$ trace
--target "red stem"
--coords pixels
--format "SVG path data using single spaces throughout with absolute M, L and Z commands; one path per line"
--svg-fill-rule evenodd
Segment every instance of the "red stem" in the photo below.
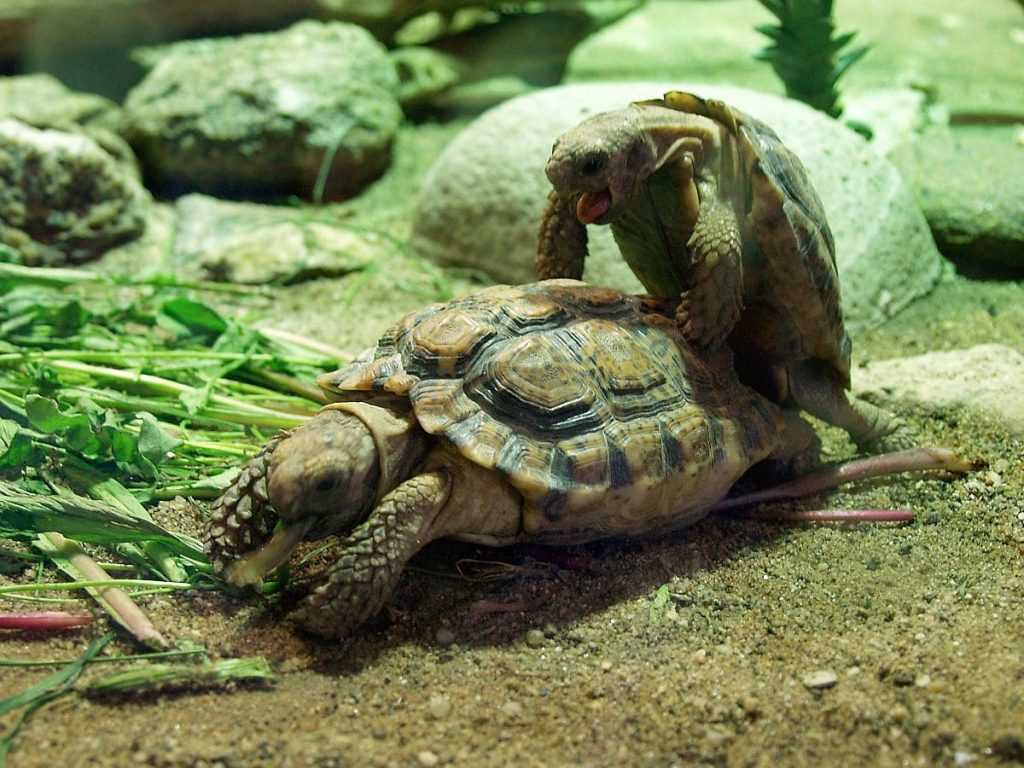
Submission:
M 11 629 L 29 631 L 39 630 L 52 631 L 87 625 L 93 621 L 93 617 L 88 614 L 78 614 L 61 611 L 41 611 L 37 612 L 6 612 L 0 613 L 0 629 Z

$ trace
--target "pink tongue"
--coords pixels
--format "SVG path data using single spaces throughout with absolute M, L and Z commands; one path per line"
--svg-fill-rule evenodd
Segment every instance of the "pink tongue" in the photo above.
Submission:
M 609 189 L 603 189 L 596 192 L 587 192 L 582 195 L 576 206 L 576 214 L 579 221 L 584 224 L 589 224 L 595 221 L 609 211 L 612 203 L 612 197 Z

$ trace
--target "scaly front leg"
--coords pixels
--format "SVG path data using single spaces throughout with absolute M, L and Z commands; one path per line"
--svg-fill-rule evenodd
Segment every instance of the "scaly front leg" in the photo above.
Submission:
M 697 220 L 692 234 L 687 244 L 691 263 L 690 287 L 682 293 L 676 316 L 677 323 L 688 340 L 701 347 L 711 348 L 723 342 L 735 326 L 743 306 L 742 238 L 736 214 L 732 206 L 718 199 L 713 190 L 701 188 L 701 201 Z
M 438 470 L 413 477 L 387 494 L 368 518 L 340 543 L 341 556 L 326 572 L 320 584 L 292 614 L 292 618 L 310 632 L 325 637 L 342 637 L 381 608 L 392 594 L 402 571 L 409 559 L 434 537 L 431 532 L 438 514 L 450 497 L 451 481 L 447 471 Z
M 269 503 L 267 488 L 267 476 L 274 449 L 291 433 L 283 432 L 268 442 L 244 468 L 214 502 L 203 534 L 204 550 L 216 572 L 224 571 L 227 566 L 261 544 L 269 538 L 277 518 Z

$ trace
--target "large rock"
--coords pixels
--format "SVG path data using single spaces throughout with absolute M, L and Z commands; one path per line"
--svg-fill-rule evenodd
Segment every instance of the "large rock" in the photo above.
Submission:
M 487 112 L 452 141 L 435 163 L 422 188 L 413 241 L 414 248 L 441 263 L 476 268 L 501 281 L 520 282 L 532 279 L 538 226 L 549 188 L 543 169 L 555 137 L 591 113 L 620 107 L 635 99 L 656 96 L 675 86 L 727 101 L 773 125 L 785 143 L 801 157 L 826 208 L 837 246 L 837 258 L 848 322 L 852 330 L 879 323 L 914 299 L 930 290 L 940 275 L 943 263 L 915 201 L 892 165 L 877 155 L 860 137 L 840 124 L 799 103 L 766 94 L 736 88 L 657 83 L 566 85 L 523 96 Z M 589 281 L 637 291 L 640 286 L 622 261 L 607 228 L 590 228 L 591 248 L 585 276 Z
M 1019 271 L 1024 269 L 1024 150 L 1015 127 L 983 125 L 969 127 L 933 127 L 918 139 L 894 149 L 890 156 L 910 184 L 931 227 L 940 249 L 946 255 L 1008 268 Z
M 139 153 L 149 180 L 172 192 L 195 190 L 226 196 L 296 194 L 308 198 L 319 195 L 318 178 L 325 199 L 354 195 L 389 166 L 391 142 L 403 116 L 397 98 L 398 78 L 384 48 L 364 30 L 350 24 L 304 21 L 282 32 L 178 43 L 167 47 L 156 65 L 125 100 L 126 135 Z
M 339 277 L 364 268 L 395 247 L 371 232 L 363 233 L 340 227 L 327 221 L 326 209 L 314 210 L 226 201 L 194 194 L 184 196 L 177 201 L 175 229 L 171 254 L 171 264 L 176 274 L 184 274 L 197 279 L 252 284 L 288 284 L 319 277 Z M 316 221 L 317 211 L 323 210 L 325 221 Z
M 112 129 L 116 124 L 118 108 L 115 103 L 98 95 L 72 91 L 57 79 L 47 74 L 38 73 L 0 79 L 0 114 L 36 125 L 56 126 L 71 123 L 84 125 L 89 124 L 99 124 Z
M 145 230 L 145 206 L 149 198 L 132 174 L 92 139 L 84 135 L 54 130 L 40 130 L 14 119 L 1 119 L 0 124 L 0 241 L 19 250 L 25 263 L 33 265 L 55 265 L 80 262 L 95 258 L 117 245 L 138 237 Z
M 74 91 L 49 74 L 37 73 L 0 79 L 0 118 L 14 118 L 36 128 L 48 128 L 83 134 L 93 139 L 105 150 L 123 163 L 126 170 L 137 176 L 139 172 L 136 158 L 127 143 L 115 132 L 120 122 L 120 107 L 102 96 Z
M 872 362 L 856 371 L 856 385 L 860 392 L 882 399 L 893 397 L 918 403 L 935 408 L 963 407 L 998 419 L 1018 437 L 1024 438 L 1024 356 L 1006 345 L 986 344 L 963 350 L 932 352 L 917 356 Z

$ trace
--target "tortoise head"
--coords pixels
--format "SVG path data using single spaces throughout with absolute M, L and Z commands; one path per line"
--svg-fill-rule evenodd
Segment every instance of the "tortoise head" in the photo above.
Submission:
M 361 419 L 347 411 L 324 409 L 295 431 L 276 448 L 271 458 L 267 489 L 269 500 L 280 518 L 288 525 L 306 523 L 306 537 L 315 539 L 349 530 L 368 514 L 377 496 L 380 482 L 380 463 L 376 443 L 371 432 Z
M 613 221 L 633 200 L 641 184 L 658 166 L 657 146 L 651 140 L 641 120 L 642 115 L 635 107 L 594 115 L 563 134 L 556 141 L 544 172 L 559 196 L 573 205 L 579 222 L 603 224 Z

